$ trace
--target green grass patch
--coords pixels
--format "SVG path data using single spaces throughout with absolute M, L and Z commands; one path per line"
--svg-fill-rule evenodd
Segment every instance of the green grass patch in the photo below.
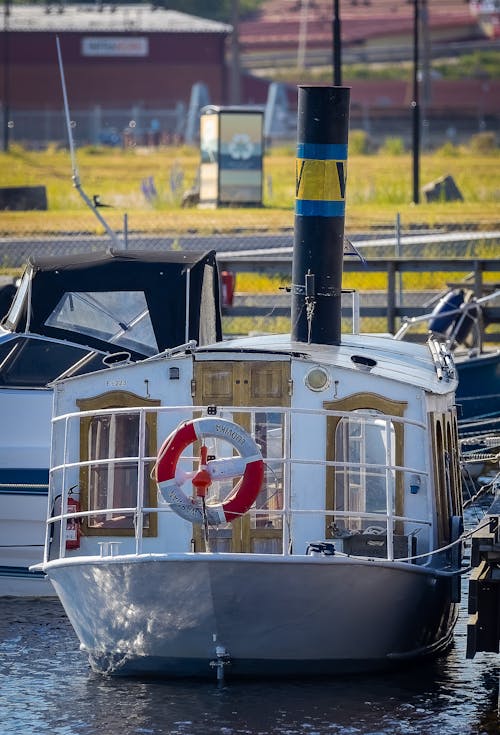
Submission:
M 91 197 L 96 193 L 110 208 L 103 210 L 111 228 L 121 231 L 126 213 L 130 231 L 163 234 L 189 232 L 205 234 L 246 230 L 260 232 L 292 229 L 294 220 L 295 174 L 295 147 L 290 145 L 270 150 L 265 156 L 263 168 L 263 208 L 249 209 L 237 207 L 206 210 L 181 207 L 182 193 L 194 184 L 199 166 L 199 150 L 185 146 L 127 150 L 87 147 L 77 151 L 80 179 L 85 192 Z M 452 175 L 464 198 L 463 202 L 422 203 L 416 208 L 412 203 L 412 159 L 397 139 L 386 146 L 388 150 L 374 154 L 363 152 L 364 141 L 352 130 L 354 146 L 347 166 L 346 233 L 394 227 L 396 213 L 400 213 L 403 228 L 468 225 L 472 223 L 483 230 L 499 227 L 500 172 L 498 148 L 484 150 L 492 141 L 483 137 L 474 141 L 472 147 L 456 147 L 420 157 L 420 181 L 422 186 L 442 176 Z M 0 178 L 3 186 L 45 185 L 47 189 L 49 208 L 47 212 L 0 212 L 0 235 L 5 236 L 29 233 L 48 234 L 59 232 L 102 233 L 102 227 L 83 202 L 72 183 L 69 156 L 66 150 L 28 151 L 14 145 L 9 153 L 0 153 Z M 142 180 L 153 177 L 157 193 L 155 201 L 147 201 L 141 189 Z M 180 176 L 181 184 L 175 191 L 170 184 L 174 174 Z

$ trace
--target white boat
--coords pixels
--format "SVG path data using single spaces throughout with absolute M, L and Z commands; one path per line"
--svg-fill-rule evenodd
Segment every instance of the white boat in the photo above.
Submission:
M 458 607 L 462 519 L 455 398 L 456 379 L 451 354 L 437 343 L 418 345 L 359 333 L 341 334 L 341 282 L 343 239 L 343 182 L 346 153 L 348 89 L 335 87 L 304 87 L 299 89 L 299 144 L 291 335 L 248 337 L 160 355 L 127 366 L 117 365 L 91 374 L 58 380 L 55 386 L 49 508 L 45 558 L 39 568 L 49 576 L 94 670 L 105 673 L 223 678 L 310 675 L 385 669 L 442 651 L 450 644 Z
M 60 257 L 30 258 L 12 304 L 0 327 L 0 548 L 0 596 L 42 596 L 55 594 L 44 574 L 29 572 L 28 567 L 43 559 L 50 457 L 50 427 L 52 404 L 51 382 L 61 375 L 80 374 L 102 368 L 104 361 L 131 361 L 142 359 L 174 345 L 193 339 L 209 342 L 220 337 L 217 270 L 214 253 L 200 254 L 146 252 L 111 250 L 100 253 L 81 253 Z
M 494 307 L 500 301 L 500 289 L 486 287 L 486 294 L 477 299 L 470 284 L 464 283 L 450 289 L 441 296 L 431 313 L 405 319 L 395 335 L 395 339 L 408 339 L 410 328 L 423 323 L 428 323 L 428 333 L 442 342 L 452 351 L 459 381 L 456 393 L 460 436 L 464 438 L 494 433 L 498 435 L 500 428 L 500 350 L 497 345 L 487 349 L 484 344 L 484 331 L 486 326 L 496 323 Z

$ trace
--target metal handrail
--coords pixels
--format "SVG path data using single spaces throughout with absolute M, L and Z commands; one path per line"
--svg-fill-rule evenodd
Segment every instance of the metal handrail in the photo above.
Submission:
M 195 406 L 160 407 L 156 406 L 113 409 L 97 409 L 66 414 L 53 419 L 54 424 L 64 422 L 63 461 L 56 464 L 53 455 L 50 476 L 51 497 L 56 496 L 55 487 L 59 488 L 62 512 L 49 518 L 47 524 L 47 550 L 50 536 L 49 527 L 61 522 L 61 531 L 59 557 L 66 556 L 64 540 L 67 521 L 111 514 L 134 516 L 135 554 L 141 554 L 143 545 L 142 530 L 144 514 L 171 512 L 170 507 L 151 507 L 143 505 L 144 489 L 144 470 L 146 465 L 157 460 L 144 453 L 146 428 L 146 416 L 148 412 L 198 415 L 205 407 Z M 232 406 L 220 408 L 219 416 L 241 412 L 253 414 L 270 411 L 284 415 L 283 429 L 285 440 L 285 456 L 264 458 L 265 463 L 282 466 L 283 507 L 278 509 L 265 508 L 252 510 L 255 515 L 273 514 L 282 517 L 283 541 L 283 553 L 287 554 L 292 540 L 290 530 L 293 517 L 311 514 L 349 519 L 377 521 L 386 527 L 388 559 L 394 559 L 393 538 L 395 525 L 400 521 L 430 528 L 432 524 L 429 519 L 401 516 L 393 513 L 393 496 L 397 472 L 407 475 L 419 474 L 423 479 L 429 476 L 428 469 L 395 464 L 391 456 L 390 441 L 386 442 L 386 464 L 365 461 L 313 460 L 286 456 L 290 441 L 290 424 L 293 415 L 313 414 L 322 417 L 333 416 L 352 419 L 358 418 L 368 424 L 383 421 L 386 425 L 385 432 L 390 431 L 391 422 L 399 421 L 404 425 L 425 429 L 425 424 L 420 421 L 393 416 L 363 412 L 355 413 L 346 411 L 315 409 L 301 410 L 288 407 L 250 407 Z M 307 509 L 294 508 L 290 483 L 291 467 L 301 464 L 338 468 L 369 473 L 373 469 L 386 476 L 386 508 L 384 512 L 341 511 L 333 508 Z M 133 456 L 71 461 L 69 454 L 68 438 L 71 421 L 80 421 L 83 417 L 108 415 L 117 413 L 137 413 L 139 417 L 139 453 Z M 120 508 L 116 507 L 68 512 L 68 472 L 91 466 L 117 465 L 126 463 L 137 465 L 137 484 L 136 505 Z M 195 457 L 186 457 L 186 461 L 192 461 Z

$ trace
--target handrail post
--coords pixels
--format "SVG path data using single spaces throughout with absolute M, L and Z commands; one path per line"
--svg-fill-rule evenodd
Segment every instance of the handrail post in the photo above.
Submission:
M 69 492 L 66 486 L 66 471 L 68 460 L 68 446 L 69 416 L 65 420 L 63 451 L 63 467 L 62 476 L 61 499 L 61 516 L 67 514 L 68 510 L 67 506 L 68 494 Z M 59 558 L 62 558 L 66 556 L 66 539 L 67 517 L 62 517 L 60 524 L 59 554 Z M 50 474 L 49 476 L 49 498 L 50 496 Z
M 146 431 L 146 416 L 144 408 L 139 408 L 139 425 L 137 469 L 138 474 L 137 483 L 136 514 L 135 520 L 136 550 L 136 554 L 140 554 L 142 550 L 143 524 L 143 510 L 144 488 L 144 450 Z
M 283 540 L 282 554 L 286 556 L 289 552 L 291 538 L 290 533 L 291 524 L 292 520 L 291 515 L 291 488 L 290 479 L 291 475 L 290 458 L 291 428 L 291 413 L 285 410 L 282 415 L 283 416 L 284 428 L 283 454 L 285 460 L 283 466 L 283 532 L 282 536 Z
M 385 419 L 386 450 L 386 502 L 387 524 L 387 559 L 393 562 L 394 556 L 393 535 L 394 531 L 393 506 L 393 485 L 392 481 L 393 477 L 391 468 L 392 464 L 391 437 L 391 428 L 392 424 L 391 419 Z M 395 490 L 395 481 L 394 488 Z

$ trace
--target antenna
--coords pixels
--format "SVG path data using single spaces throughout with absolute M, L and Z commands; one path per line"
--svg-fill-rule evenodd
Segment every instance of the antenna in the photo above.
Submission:
M 86 205 L 89 207 L 106 231 L 115 246 L 120 248 L 121 244 L 116 234 L 110 227 L 101 214 L 84 191 L 81 185 L 77 165 L 73 137 L 71 129 L 71 125 L 64 72 L 59 37 L 56 35 L 56 41 L 59 67 L 63 94 L 65 117 L 69 143 L 72 171 L 72 177 L 73 183 Z

